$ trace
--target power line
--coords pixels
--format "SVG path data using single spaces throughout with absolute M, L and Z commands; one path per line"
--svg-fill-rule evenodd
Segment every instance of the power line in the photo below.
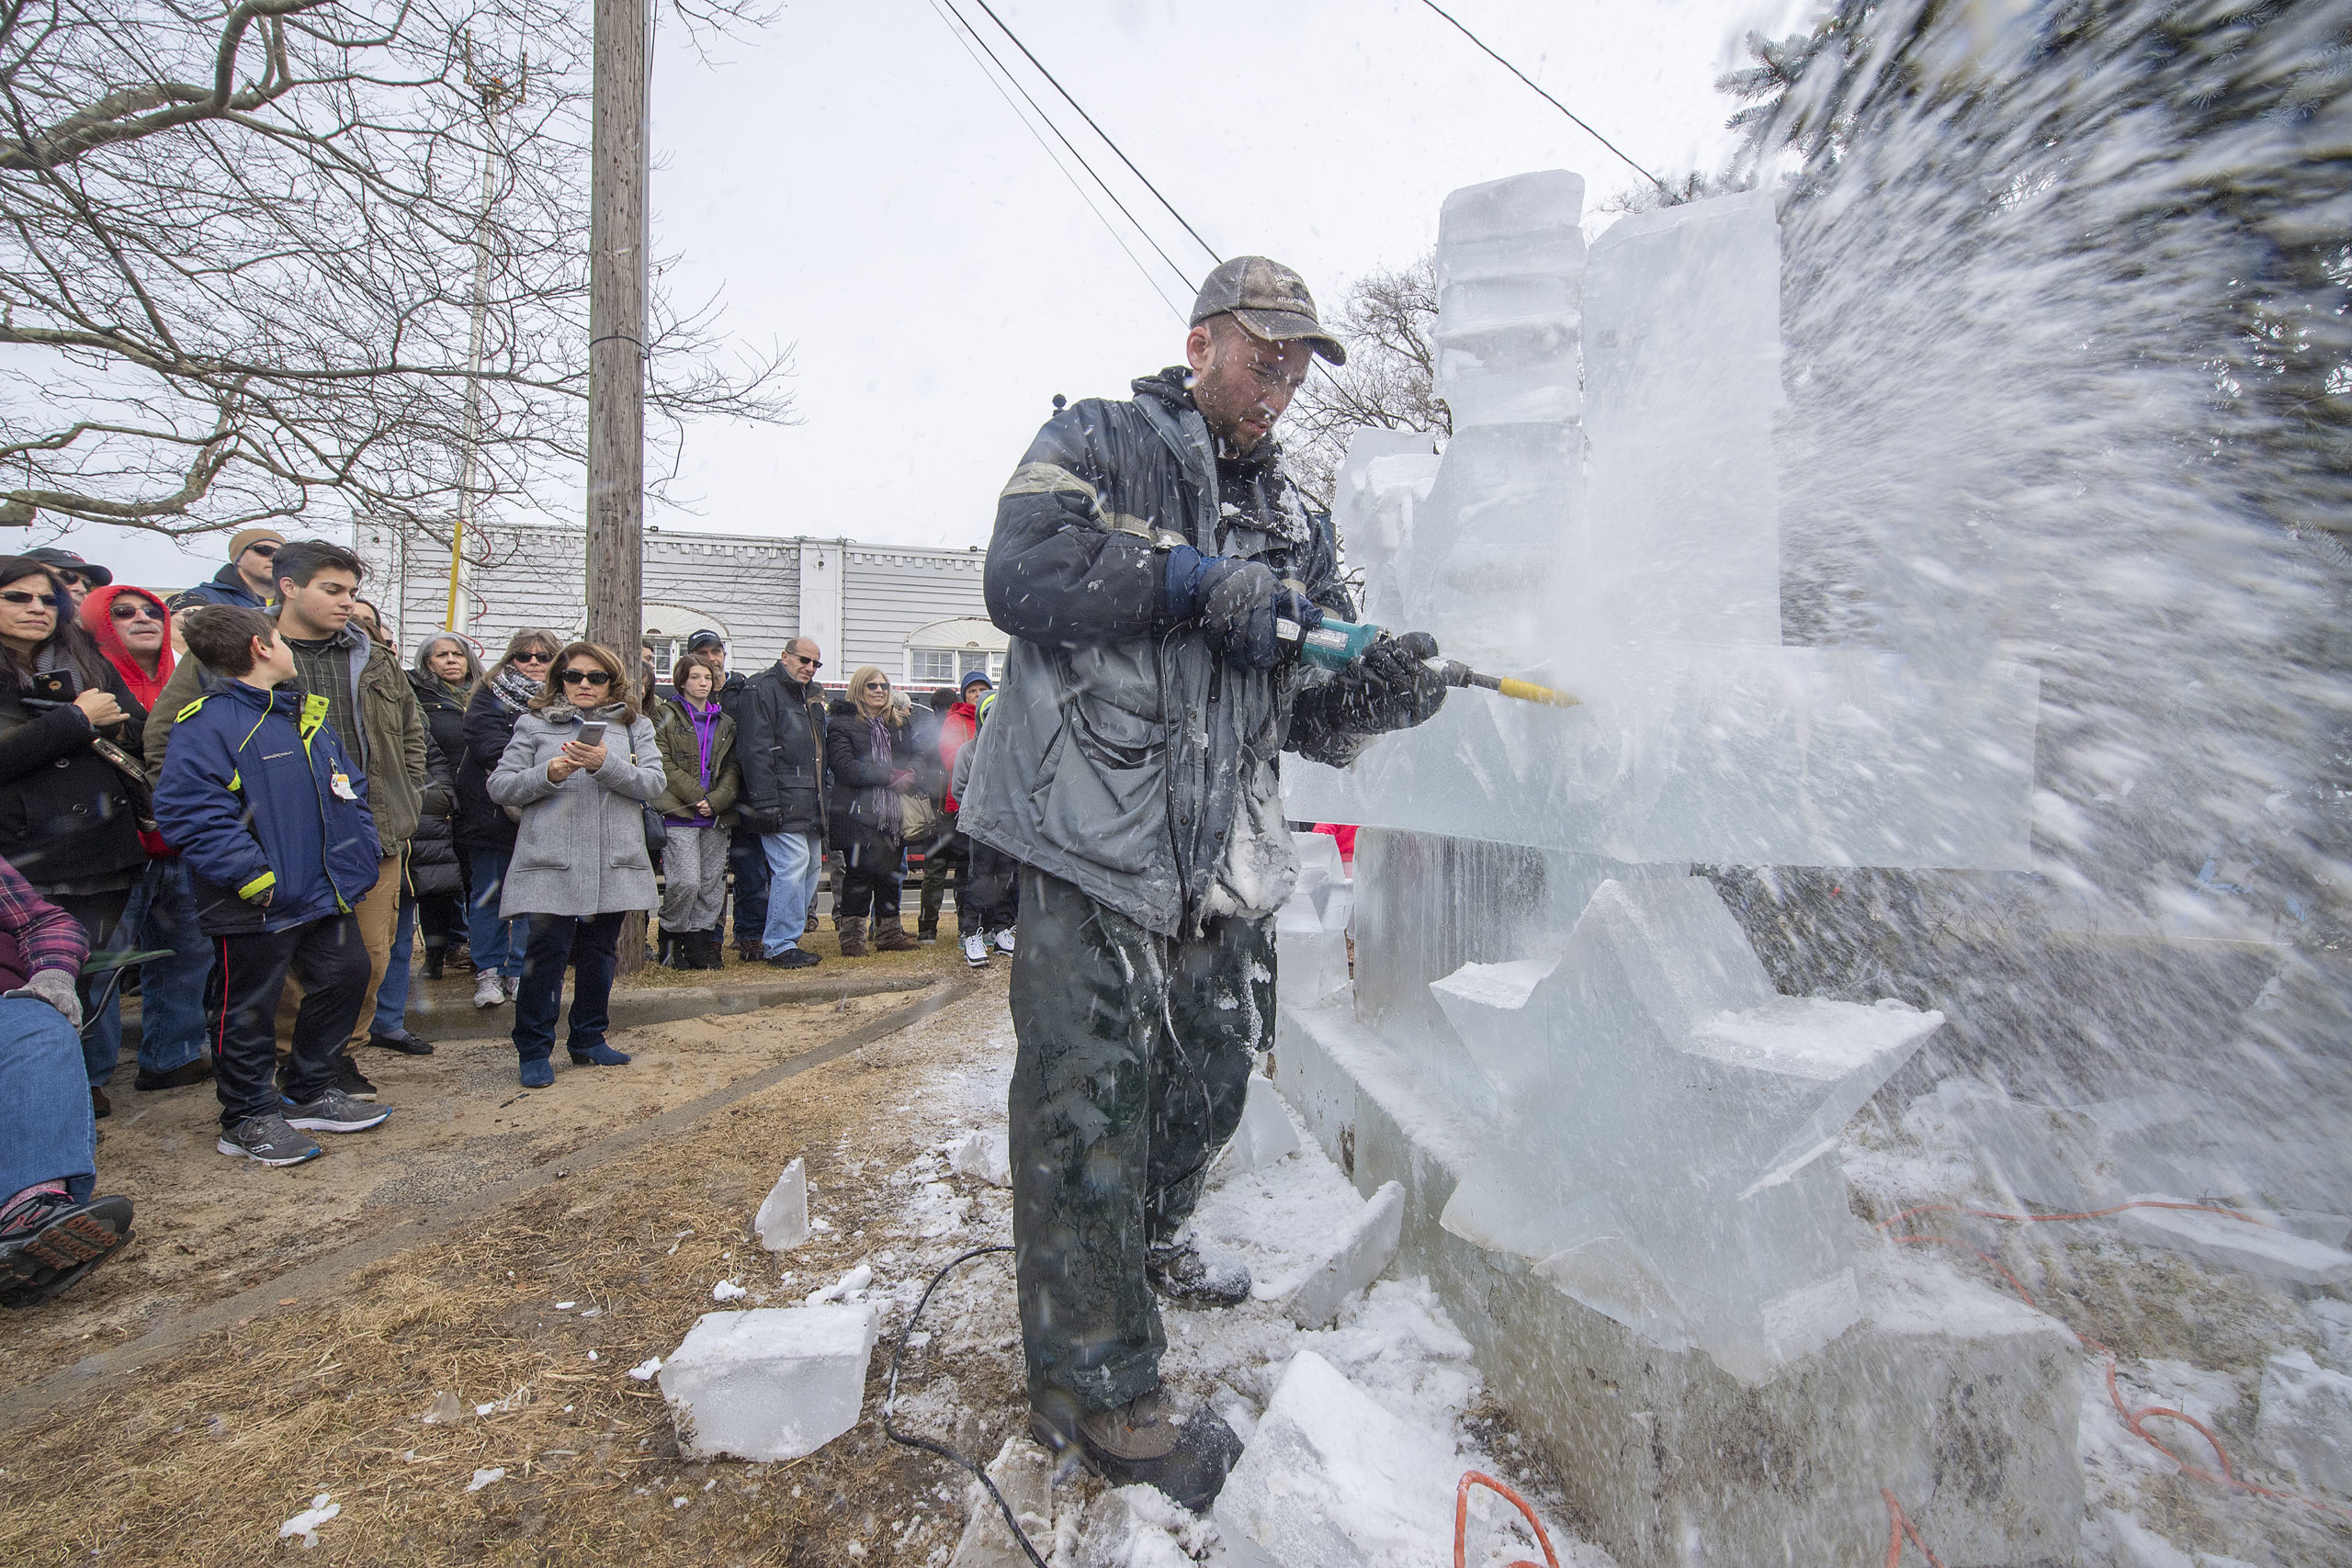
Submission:
M 1447 21 L 1480 50 L 1503 66 L 1553 107 L 1664 193 L 1672 194 L 1665 183 L 1644 168 L 1587 122 L 1575 114 L 1432 0 L 1421 0 L 1428 7 Z M 980 0 L 985 10 L 985 0 Z
M 999 28 L 1120 159 L 1131 172 L 1216 262 L 1221 265 L 1225 258 L 1204 240 L 1098 124 L 989 5 L 987 0 L 974 0 Z
M 1049 163 L 1070 183 L 1074 191 L 1103 225 L 1106 231 L 1138 270 L 1147 284 L 1180 321 L 1186 319 L 1187 312 L 1168 297 L 1147 265 L 1127 243 L 1117 229 L 1102 212 L 1075 178 L 1053 153 L 1052 150 L 1027 118 L 1022 115 L 1010 94 L 1006 93 L 1004 86 L 981 61 L 981 55 L 974 52 L 973 43 L 966 40 L 964 33 L 968 30 L 968 24 L 965 24 L 964 30 L 958 30 L 957 23 L 963 21 L 959 15 L 952 22 L 949 18 L 951 12 L 942 9 L 943 0 L 929 0 L 935 13 L 940 15 L 944 25 L 949 26 L 951 33 L 999 95 L 1004 100 L 1019 120 L 1047 154 Z M 1095 173 L 1080 156 L 1078 160 L 1091 176 Z M 1124 205 L 1119 207 L 1122 213 L 1127 216 L 1130 223 L 1134 225 L 1135 221 L 1131 214 L 1126 214 Z M 1138 232 L 1144 232 L 1139 224 L 1136 224 Z M 1114 205 L 1119 205 L 1114 195 L 1112 198 Z M 1099 175 L 1095 175 L 1097 183 L 1101 183 Z M 1079 156 L 1072 148 L 1072 156 Z M 998 67 L 1000 71 L 1003 69 L 1000 62 Z M 988 58 L 995 60 L 991 52 Z M 1171 261 L 1169 265 L 1173 268 L 1174 265 Z M 1035 105 L 1031 99 L 1033 109 Z
M 941 0 L 949 12 L 989 58 L 1005 79 L 1012 85 L 1031 108 L 1063 144 L 1138 232 L 1183 283 L 1187 289 L 1197 291 L 1198 286 L 1157 242 L 1150 233 L 1133 215 L 1087 159 L 1076 148 L 988 43 L 956 9 L 953 0 Z

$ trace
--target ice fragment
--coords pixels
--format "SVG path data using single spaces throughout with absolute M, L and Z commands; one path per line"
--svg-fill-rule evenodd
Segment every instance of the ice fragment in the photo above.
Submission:
M 788 1461 L 813 1451 L 856 1424 L 868 1361 L 878 1330 L 877 1314 L 865 1305 L 828 1304 L 704 1314 L 659 1372 L 659 1383 L 672 1412 L 682 1450 L 695 1458 L 728 1456 L 754 1461 Z
M 2183 1210 L 2140 1208 L 2126 1211 L 2119 1219 L 2124 1234 L 2145 1245 L 2183 1252 L 2207 1263 L 2300 1284 L 2334 1286 L 2352 1282 L 2352 1255 L 2282 1230 L 2219 1214 Z M 2181 1202 L 2185 1200 L 2156 1197 L 2156 1201 Z
M 2256 1435 L 2261 1446 L 2279 1468 L 2297 1477 L 2301 1484 L 2342 1495 L 2352 1495 L 2352 1376 L 2321 1368 L 2306 1351 L 2297 1349 L 2268 1358 L 2261 1382 Z
M 786 1167 L 757 1212 L 753 1227 L 763 1246 L 771 1252 L 782 1252 L 808 1241 L 810 1232 L 808 1212 L 804 1160 L 797 1156 Z
M 1350 1297 L 1368 1288 L 1387 1268 L 1399 1246 L 1406 1195 L 1400 1182 L 1389 1181 L 1377 1190 L 1357 1216 L 1353 1227 L 1333 1254 L 1294 1290 L 1284 1305 L 1287 1314 L 1301 1327 L 1314 1329 L 1329 1325 Z
M 1012 1183 L 1008 1135 L 1005 1132 L 974 1131 L 956 1141 L 948 1150 L 948 1162 L 952 1169 L 999 1188 L 1010 1188 Z
M 1236 1172 L 1260 1169 L 1296 1151 L 1301 1146 L 1300 1138 L 1272 1081 L 1255 1073 L 1249 1079 L 1243 1112 L 1236 1133 L 1226 1152 L 1224 1162 Z
M 318 1528 L 339 1516 L 342 1506 L 331 1503 L 329 1494 L 322 1493 L 314 1495 L 311 1507 L 283 1521 L 278 1529 L 278 1539 L 285 1540 L 299 1536 L 305 1551 L 318 1546 Z

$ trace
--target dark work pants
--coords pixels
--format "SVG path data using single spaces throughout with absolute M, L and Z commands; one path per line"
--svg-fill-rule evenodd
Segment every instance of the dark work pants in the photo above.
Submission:
M 224 1128 L 254 1115 L 282 1111 L 282 1102 L 273 1079 L 276 1064 L 276 1017 L 289 975 L 301 984 L 302 998 L 293 1021 L 284 1094 L 298 1103 L 308 1102 L 337 1081 L 333 1057 L 353 1032 L 369 989 L 370 962 L 356 914 L 346 912 L 278 931 L 214 936 L 214 963 L 208 985 L 207 1015 L 212 1032 L 216 1088 Z
M 920 897 L 918 930 L 922 934 L 936 934 L 944 898 L 953 879 L 960 913 L 969 892 L 968 840 L 955 829 L 955 815 L 945 817 L 945 830 L 925 852 L 923 881 Z
M 1018 1046 L 1009 1101 L 1019 1303 L 1032 1408 L 1060 1423 L 1121 1404 L 1156 1386 L 1165 1337 L 1144 1267 L 1148 1247 L 1179 1238 L 1198 1198 L 1210 1161 L 1238 1126 L 1255 1050 L 1271 1044 L 1274 1003 L 1271 921 L 1212 920 L 1204 938 L 1185 942 L 1155 935 L 1061 881 L 1025 866 L 1021 873 L 1021 928 L 1009 995 Z
M 834 914 L 838 919 L 873 918 L 896 921 L 900 915 L 900 896 L 904 872 L 904 851 L 883 851 L 870 844 L 860 844 L 848 852 L 837 872 Z
M 988 845 L 967 838 L 968 862 L 958 895 L 958 928 L 960 935 L 987 935 L 1015 925 L 1015 880 L 1020 868 L 1017 861 Z
M 734 931 L 738 944 L 763 945 L 767 915 L 770 874 L 762 836 L 745 825 L 733 829 L 727 863 L 734 884 Z
M 581 1053 L 605 1043 L 609 1019 L 609 998 L 616 964 L 616 942 L 625 914 L 611 912 L 585 918 L 534 914 L 527 917 L 528 938 L 516 1000 L 513 1037 L 521 1061 L 544 1060 L 551 1055 L 565 970 L 571 967 L 575 975 L 567 1050 Z

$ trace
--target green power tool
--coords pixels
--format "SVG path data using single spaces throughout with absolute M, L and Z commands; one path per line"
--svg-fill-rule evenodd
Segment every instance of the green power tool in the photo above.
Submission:
M 1340 671 L 1356 662 L 1384 632 L 1376 625 L 1350 623 L 1327 616 L 1317 627 L 1304 630 L 1297 621 L 1279 617 L 1275 624 L 1277 640 L 1295 649 L 1299 658 L 1329 670 Z M 1486 675 L 1454 660 L 1445 660 L 1433 666 L 1447 686 L 1484 688 L 1518 700 L 1562 707 L 1581 705 L 1578 697 L 1520 679 Z

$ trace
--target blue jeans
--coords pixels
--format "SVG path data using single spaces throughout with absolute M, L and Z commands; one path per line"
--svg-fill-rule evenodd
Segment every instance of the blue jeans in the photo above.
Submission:
M 48 1003 L 28 998 L 0 998 L 0 1201 L 40 1182 L 64 1177 L 74 1199 L 86 1199 L 94 1189 L 96 1132 L 81 1040 L 72 1026 Z
M 159 1074 L 174 1071 L 205 1055 L 209 1039 L 203 1010 L 207 983 L 213 962 L 212 946 L 200 929 L 188 867 L 184 860 L 173 858 L 153 862 L 132 892 L 114 945 L 139 950 L 169 949 L 175 956 L 141 965 L 141 1035 L 137 1057 L 141 1072 Z
M 416 930 L 417 899 L 403 887 L 396 920 L 395 934 L 383 980 L 378 987 L 376 1007 L 370 1027 L 373 1035 L 398 1036 L 402 1031 L 412 979 L 411 964 Z
M 738 944 L 763 940 L 770 893 L 770 872 L 763 839 L 745 826 L 732 830 L 727 866 L 734 877 L 734 931 Z
M 772 957 L 797 946 L 797 938 L 804 932 L 822 867 L 822 844 L 820 835 L 786 832 L 761 836 L 769 875 L 766 921 L 763 936 L 764 956 Z
M 478 975 L 498 973 L 513 978 L 522 975 L 525 960 L 523 922 L 499 919 L 503 878 L 511 860 L 511 852 L 482 850 L 463 850 L 469 867 L 470 897 L 467 911 L 468 941 Z
M 521 1061 L 546 1060 L 551 1054 L 566 966 L 576 971 L 567 1049 L 582 1053 L 604 1043 L 609 1021 L 609 996 L 616 964 L 616 942 L 625 915 L 617 911 L 585 918 L 533 915 L 525 919 L 528 932 L 523 970 L 516 999 L 513 1036 Z

